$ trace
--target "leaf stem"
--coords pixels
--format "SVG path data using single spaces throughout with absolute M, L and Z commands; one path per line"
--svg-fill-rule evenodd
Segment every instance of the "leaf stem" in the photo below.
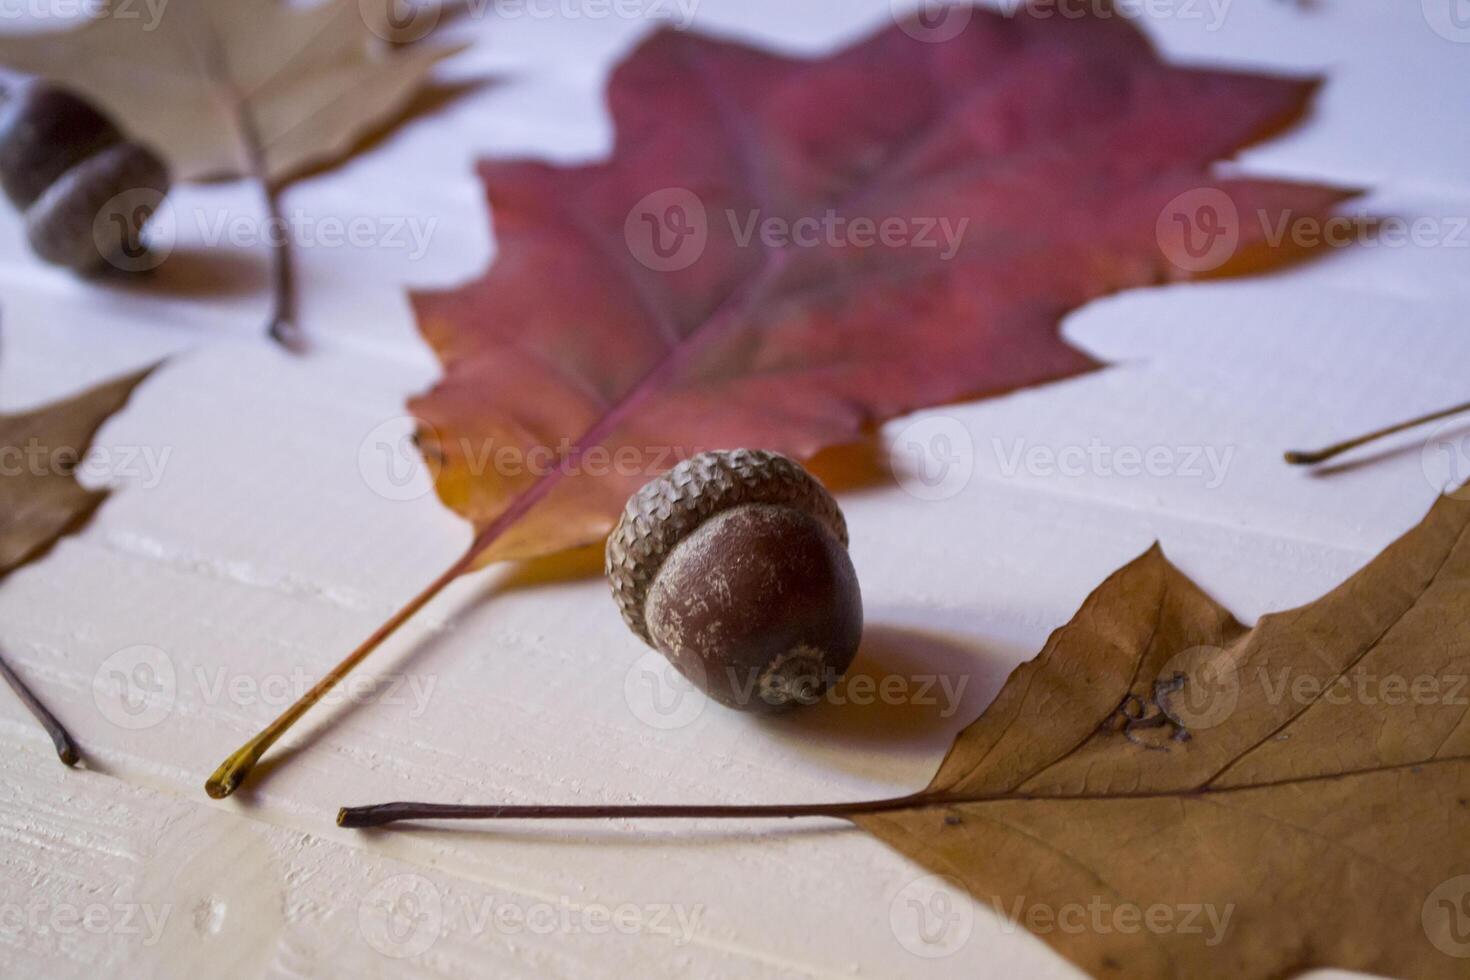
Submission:
M 268 335 L 294 354 L 304 352 L 306 344 L 297 320 L 297 299 L 292 238 L 281 207 L 282 186 L 270 178 L 258 130 L 252 112 L 244 102 L 236 100 L 236 111 L 239 129 L 251 176 L 260 186 L 270 226 L 280 230 L 280 234 L 267 236 L 271 254 L 271 284 L 272 304 L 269 316 Z
M 281 229 L 280 236 L 268 236 L 271 250 L 271 286 L 272 300 L 268 326 L 268 335 L 294 354 L 305 351 L 305 342 L 297 321 L 297 298 L 291 238 L 280 204 L 282 185 L 271 179 L 260 130 L 248 100 L 230 73 L 222 43 L 211 27 L 202 28 L 205 48 L 200 61 L 205 73 L 224 94 L 244 157 L 245 172 L 260 186 L 270 226 Z
M 844 818 L 907 809 L 1024 801 L 1085 802 L 1115 802 L 1123 800 L 1194 799 L 1289 786 L 1300 786 L 1394 772 L 1419 773 L 1426 768 L 1470 763 L 1470 755 L 1456 755 L 1333 772 L 1217 787 L 1210 785 L 1217 776 L 1192 788 L 1072 793 L 1006 791 L 961 793 L 927 790 L 905 796 L 835 804 L 755 805 L 523 805 L 511 806 L 459 805 L 401 802 L 339 809 L 338 826 L 350 828 L 369 828 L 415 819 L 504 820 L 650 818 L 786 818 L 819 816 Z
M 80 754 L 73 739 L 62 725 L 4 660 L 0 657 L 0 674 L 24 705 L 52 739 L 58 756 L 65 765 L 73 768 L 80 760 Z
M 435 819 L 442 820 L 642 819 L 655 818 L 695 819 L 833 817 L 846 817 L 941 804 L 947 800 L 945 796 L 917 793 L 899 797 L 844 803 L 769 805 L 593 805 L 589 806 L 529 805 L 491 806 L 435 804 L 400 802 L 340 809 L 337 822 L 340 827 L 357 829 L 379 827 L 402 821 Z
M 226 759 L 205 784 L 205 790 L 213 799 L 222 799 L 232 794 L 248 776 L 265 752 L 279 740 L 294 723 L 336 686 L 342 679 L 451 582 L 472 565 L 476 552 L 470 550 L 398 611 L 277 719 Z
M 1314 451 L 1289 451 L 1285 453 L 1285 462 L 1295 465 L 1307 465 L 1319 463 L 1366 444 L 1391 435 L 1459 414 L 1470 412 L 1470 403 L 1466 403 L 1400 423 Z
M 280 186 L 266 179 L 262 173 L 262 187 L 272 224 L 281 230 L 281 234 L 270 241 L 272 264 L 272 289 L 273 303 L 269 318 L 268 335 L 292 353 L 304 353 L 306 349 L 305 338 L 298 323 L 297 292 L 294 270 L 293 242 L 280 207 Z

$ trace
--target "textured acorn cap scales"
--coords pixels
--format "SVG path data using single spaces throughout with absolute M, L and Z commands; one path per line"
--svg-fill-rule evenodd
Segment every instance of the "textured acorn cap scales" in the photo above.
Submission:
M 707 452 L 683 462 L 633 495 L 606 546 L 606 570 L 615 599 L 628 626 L 719 702 L 745 710 L 776 710 L 836 679 L 852 660 L 861 632 L 861 604 L 856 579 L 846 552 L 848 537 L 844 519 L 833 497 L 797 463 L 778 453 L 754 450 Z M 665 614 L 657 627 L 649 615 L 654 607 Z M 688 642 L 676 642 L 671 635 L 682 630 Z
M 803 468 L 783 454 L 759 450 L 706 451 L 678 464 L 662 477 L 648 483 L 630 498 L 606 546 L 606 573 L 625 622 L 638 635 L 651 644 L 644 614 L 646 594 L 669 552 L 691 532 L 717 513 L 746 504 L 764 503 L 798 507 L 826 525 L 845 548 L 849 542 L 845 520 L 834 498 Z

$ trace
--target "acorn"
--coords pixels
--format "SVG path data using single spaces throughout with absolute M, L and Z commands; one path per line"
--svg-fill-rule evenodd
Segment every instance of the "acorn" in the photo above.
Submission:
M 623 618 L 633 632 L 664 655 L 681 674 L 719 703 L 741 710 L 768 713 L 815 701 L 843 675 L 855 656 L 862 633 L 862 603 L 857 578 L 847 551 L 847 528 L 839 506 L 823 486 L 796 462 L 779 453 L 746 449 L 703 453 L 683 462 L 632 495 L 606 546 L 606 572 Z
M 127 139 L 114 122 L 83 97 L 44 81 L 29 81 L 6 91 L 0 109 L 0 188 L 24 216 L 29 244 L 41 259 L 89 275 L 110 264 L 121 269 L 137 268 L 145 250 L 141 238 L 142 228 L 171 184 L 166 165 L 153 151 Z

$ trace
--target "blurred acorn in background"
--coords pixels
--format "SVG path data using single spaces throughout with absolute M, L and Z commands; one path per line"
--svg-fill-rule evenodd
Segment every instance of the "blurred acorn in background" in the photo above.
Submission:
M 156 153 L 126 137 L 115 123 L 85 98 L 38 79 L 5 90 L 0 108 L 0 188 L 24 216 L 29 244 L 41 259 L 90 276 L 110 266 L 129 271 L 149 267 L 142 232 L 170 187 L 168 167 Z

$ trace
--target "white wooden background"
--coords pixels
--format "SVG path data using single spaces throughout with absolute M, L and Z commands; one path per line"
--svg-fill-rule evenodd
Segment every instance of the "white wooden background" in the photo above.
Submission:
M 292 359 L 259 337 L 266 256 L 262 248 L 205 250 L 189 224 L 151 289 L 85 286 L 29 257 L 13 215 L 0 219 L 0 409 L 29 407 L 166 355 L 171 359 L 100 436 L 105 449 L 168 452 L 161 476 L 131 466 L 110 475 L 118 490 L 88 528 L 0 586 L 0 646 L 80 737 L 91 767 L 67 772 L 13 698 L 0 698 L 0 976 L 1065 976 L 1075 972 L 1038 940 L 976 905 L 958 908 L 969 939 L 925 948 L 903 903 L 925 871 L 838 822 L 632 823 L 444 827 L 370 836 L 333 827 L 337 806 L 395 799 L 503 802 L 791 802 L 897 794 L 925 784 L 950 738 L 1102 578 L 1153 541 L 1244 619 L 1310 600 L 1335 585 L 1420 517 L 1451 472 L 1419 432 L 1388 443 L 1371 464 L 1325 476 L 1284 467 L 1279 455 L 1470 397 L 1466 215 L 1470 215 L 1470 31 L 1455 33 L 1443 0 L 1245 0 L 1158 7 L 1145 28 L 1178 60 L 1328 74 L 1314 115 L 1299 130 L 1241 157 L 1245 170 L 1367 186 L 1361 213 L 1428 217 L 1440 240 L 1339 250 L 1316 265 L 1272 276 L 1133 293 L 1093 304 L 1067 319 L 1067 337 L 1117 367 L 1086 378 L 890 423 L 889 443 L 957 425 L 973 446 L 974 477 L 952 498 L 928 502 L 888 484 L 844 498 L 870 626 L 861 669 L 972 678 L 959 707 L 828 707 L 770 724 L 711 707 L 669 731 L 645 724 L 625 683 L 642 653 L 597 578 L 517 589 L 503 570 L 464 579 L 376 657 L 370 670 L 405 677 L 420 688 L 314 713 L 246 792 L 222 804 L 205 799 L 201 783 L 223 757 L 280 710 L 284 690 L 330 665 L 465 547 L 467 527 L 432 498 L 386 499 L 370 440 L 401 425 L 403 399 L 432 383 L 436 365 L 414 330 L 403 289 L 456 283 L 479 272 L 494 252 L 470 162 L 480 155 L 521 154 L 580 161 L 605 151 L 610 131 L 599 95 L 607 70 L 651 25 L 592 5 L 532 0 L 463 23 L 475 46 L 443 68 L 444 79 L 494 76 L 494 83 L 331 173 L 296 185 L 285 203 L 305 215 L 433 219 L 428 249 L 304 247 L 299 253 L 310 357 Z M 696 27 L 794 51 L 819 54 L 890 22 L 883 0 L 698 0 Z M 1097 440 L 1110 450 L 1203 447 L 1232 454 L 1223 478 L 1008 471 L 1015 445 L 1060 450 Z M 258 217 L 248 185 L 179 188 L 179 209 Z M 133 715 L 122 709 L 115 674 L 141 681 L 140 658 L 173 671 Z M 596 936 L 596 910 L 627 905 L 645 928 Z M 695 917 L 691 932 L 650 916 L 663 907 Z

